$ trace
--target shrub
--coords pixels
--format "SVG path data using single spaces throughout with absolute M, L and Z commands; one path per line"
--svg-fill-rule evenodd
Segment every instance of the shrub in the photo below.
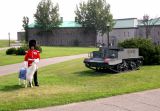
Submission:
M 17 53 L 16 52 L 16 48 L 10 48 L 6 50 L 6 54 L 9 55 Z
M 18 48 L 16 52 L 16 55 L 25 55 L 26 54 L 25 51 L 27 51 L 29 49 L 27 45 L 25 45 L 23 46 Z M 42 48 L 40 46 L 36 46 L 35 49 L 40 51 L 40 54 L 42 52 Z
M 160 64 L 160 47 L 158 46 L 154 46 L 150 39 L 138 38 L 131 38 L 133 39 L 129 39 L 124 41 L 120 43 L 119 44 L 120 47 L 127 48 L 139 48 L 139 55 L 144 57 L 144 65 L 147 65 Z
M 17 48 L 16 53 L 16 55 L 25 55 L 26 53 L 24 52 L 28 50 L 28 47 L 24 46 L 22 47 Z
M 155 51 L 153 59 L 153 63 L 158 64 L 160 64 L 160 46 L 155 46 Z
M 21 47 L 17 48 L 16 53 L 16 55 L 25 55 L 26 54 L 25 51 L 27 51 L 29 49 L 27 45 L 24 43 Z
M 25 55 L 26 54 L 25 50 L 26 51 L 29 49 L 27 45 L 23 45 L 23 46 L 16 49 L 17 48 L 11 48 L 6 51 L 6 54 L 9 55 L 13 54 L 20 55 Z M 41 46 L 36 46 L 36 48 L 35 49 L 40 51 L 41 54 L 42 52 L 42 50 Z
M 39 53 L 42 53 L 42 49 L 41 46 L 36 46 L 35 49 L 39 51 L 41 52 Z

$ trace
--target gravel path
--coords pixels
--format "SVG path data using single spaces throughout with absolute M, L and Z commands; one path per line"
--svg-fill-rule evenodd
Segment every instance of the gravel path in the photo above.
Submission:
M 66 61 L 75 59 L 80 58 L 87 57 L 87 54 L 81 54 L 79 55 L 65 56 L 61 57 L 57 57 L 45 59 L 41 59 L 39 64 L 38 65 L 39 68 L 42 67 L 49 65 L 58 63 Z M 9 74 L 13 73 L 18 72 L 21 67 L 23 67 L 23 61 L 22 63 L 12 64 L 10 65 L 0 66 L 0 76 Z

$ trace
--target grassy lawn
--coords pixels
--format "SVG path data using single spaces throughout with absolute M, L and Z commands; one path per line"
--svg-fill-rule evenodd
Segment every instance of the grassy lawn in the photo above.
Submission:
M 42 47 L 43 52 L 42 52 L 41 56 L 42 60 L 44 58 L 56 57 L 61 56 L 73 55 L 87 53 L 98 49 L 94 48 L 80 47 Z M 5 54 L 5 50 L 1 50 L 0 53 L 0 66 L 10 64 L 19 63 L 23 61 L 24 60 L 24 56 L 8 55 Z
M 5 47 L 9 47 L 9 42 L 8 40 L 0 40 L 0 48 Z M 13 43 L 16 41 L 12 40 L 10 42 Z
M 140 91 L 157 88 L 160 88 L 160 66 L 144 66 L 139 70 L 125 73 L 115 74 L 102 73 L 98 73 L 86 68 L 83 63 L 83 59 L 74 60 L 52 65 L 39 69 L 39 75 L 40 87 L 28 88 L 22 88 L 18 85 L 17 74 L 14 74 L 0 77 L 0 110 L 15 110 L 33 108 L 45 107 L 50 106 L 82 101 L 112 96 L 128 93 Z

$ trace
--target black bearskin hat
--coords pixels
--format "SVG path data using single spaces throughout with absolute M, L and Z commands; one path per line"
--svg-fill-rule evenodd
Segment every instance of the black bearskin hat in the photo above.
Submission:
M 36 40 L 30 40 L 29 43 L 29 48 L 31 49 L 32 46 L 36 47 Z

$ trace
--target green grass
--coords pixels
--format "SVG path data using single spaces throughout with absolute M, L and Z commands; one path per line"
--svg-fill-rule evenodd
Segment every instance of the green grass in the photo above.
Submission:
M 44 58 L 48 58 L 62 56 L 74 55 L 79 54 L 87 53 L 98 49 L 94 48 L 80 47 L 42 47 L 43 53 L 42 51 L 41 56 L 42 60 Z M 10 64 L 18 63 L 23 62 L 24 58 L 24 56 L 8 55 L 5 54 L 5 50 L 1 50 L 0 53 L 0 66 Z
M 79 54 L 88 53 L 92 51 L 97 50 L 97 48 L 93 48 L 92 46 L 92 48 L 86 47 L 42 47 L 43 51 L 41 55 L 42 58 L 46 58 L 55 57 L 61 56 L 74 55 Z
M 0 48 L 5 47 L 9 47 L 9 41 L 10 40 L 0 40 Z M 13 43 L 16 41 L 12 40 L 10 42 Z
M 117 74 L 102 73 L 98 73 L 86 68 L 83 63 L 81 58 L 76 60 L 68 61 L 66 62 L 48 66 L 39 69 L 38 73 L 39 77 L 40 87 L 28 88 L 23 88 L 18 85 L 17 74 L 14 74 L 0 77 L 0 110 L 12 110 L 12 111 L 16 110 L 32 108 L 37 108 L 57 105 L 88 100 L 106 97 L 118 95 L 128 93 L 140 91 L 157 88 L 160 88 L 160 66 L 143 66 L 140 70 L 129 72 Z

